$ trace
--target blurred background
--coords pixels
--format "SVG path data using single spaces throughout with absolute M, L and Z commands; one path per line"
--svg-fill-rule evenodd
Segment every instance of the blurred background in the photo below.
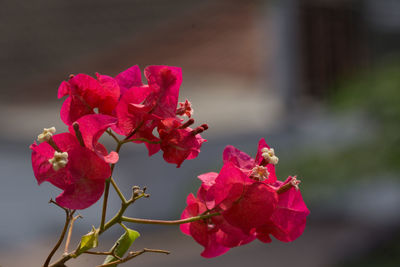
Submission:
M 298 175 L 305 201 L 311 211 L 304 234 L 296 242 L 263 244 L 258 242 L 234 249 L 216 259 L 205 259 L 200 256 L 202 247 L 179 232 L 179 227 L 128 225 L 143 234 L 132 246 L 136 251 L 144 247 L 172 250 L 172 255 L 144 255 L 124 265 L 129 266 L 242 266 L 247 263 L 280 266 L 400 266 L 400 4 L 399 0 L 298 0 L 254 1 L 120 0 L 106 1 L 0 0 L 0 126 L 0 266 L 41 266 L 57 239 L 64 222 L 64 212 L 47 201 L 60 193 L 48 183 L 38 186 L 31 170 L 29 146 L 44 127 L 56 126 L 59 132 L 66 130 L 59 118 L 59 110 L 64 100 L 57 100 L 57 88 L 71 73 L 106 74 L 113 76 L 132 65 L 173 65 L 183 68 L 183 82 L 180 95 L 182 102 L 187 98 L 193 103 L 196 124 L 208 123 L 210 128 L 203 136 L 207 139 L 197 160 L 185 161 L 180 169 L 163 161 L 160 153 L 149 159 L 143 145 L 123 147 L 114 177 L 127 195 L 132 185 L 147 186 L 151 197 L 137 202 L 126 213 L 131 216 L 158 219 L 177 219 L 184 208 L 187 194 L 196 191 L 200 183 L 195 177 L 202 173 L 219 170 L 222 165 L 222 150 L 229 143 L 254 156 L 258 140 L 264 137 L 281 158 L 276 172 L 282 181 L 289 175 Z M 100 202 L 81 213 L 84 218 L 76 221 L 72 248 L 92 225 L 99 225 Z M 123 231 L 116 226 L 111 232 L 101 237 L 99 250 L 107 250 Z M 84 257 L 71 261 L 68 266 L 94 266 L 104 260 L 96 256 Z M 119 208 L 118 197 L 112 193 L 108 216 Z M 110 149 L 114 146 L 110 140 L 104 139 Z

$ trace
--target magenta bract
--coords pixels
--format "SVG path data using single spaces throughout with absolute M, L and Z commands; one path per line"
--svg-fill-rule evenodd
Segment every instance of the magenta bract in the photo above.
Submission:
M 197 194 L 197 198 L 190 194 L 187 200 L 188 205 L 182 214 L 182 219 L 200 214 L 215 213 L 220 214 L 206 220 L 188 223 L 181 226 L 181 231 L 192 237 L 205 248 L 201 255 L 205 257 L 214 257 L 227 252 L 230 248 L 248 243 L 258 238 L 261 242 L 271 242 L 270 234 L 281 241 L 288 242 L 297 239 L 304 231 L 307 216 L 309 212 L 302 198 L 300 191 L 293 185 L 293 177 L 289 177 L 285 182 L 276 181 L 275 166 L 262 159 L 262 148 L 270 148 L 262 138 L 259 143 L 257 155 L 255 159 L 232 146 L 227 146 L 223 154 L 224 165 L 219 173 L 208 173 L 198 176 L 202 183 Z M 255 179 L 252 175 L 253 168 L 261 165 L 268 169 L 269 177 L 262 181 Z
M 103 192 L 105 180 L 109 177 L 111 173 L 110 166 L 92 150 L 86 147 L 82 147 L 77 139 L 73 134 L 67 133 L 53 135 L 54 142 L 61 151 L 68 153 L 68 162 L 65 167 L 55 171 L 49 160 L 54 157 L 56 151 L 52 146 L 45 142 L 38 145 L 35 143 L 31 145 L 32 155 L 32 165 L 35 176 L 39 184 L 45 181 L 47 181 L 64 191 L 56 199 L 57 203 L 66 208 L 75 209 L 84 209 L 95 203 L 101 196 Z

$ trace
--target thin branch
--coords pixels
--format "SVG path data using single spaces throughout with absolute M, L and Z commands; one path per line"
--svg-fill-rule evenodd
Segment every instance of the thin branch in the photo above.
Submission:
M 70 227 L 69 228 L 67 237 L 64 251 L 65 254 L 68 254 L 68 250 L 70 242 L 71 237 L 74 224 L 75 220 L 79 219 L 77 218 L 82 218 L 82 216 L 78 214 L 78 215 L 72 218 L 70 223 Z
M 149 249 L 145 248 L 139 251 L 130 252 L 128 256 L 122 259 L 119 259 L 115 261 L 105 264 L 97 266 L 98 267 L 106 267 L 111 266 L 115 264 L 120 264 L 128 261 L 144 253 L 149 252 L 166 254 L 170 254 L 170 252 L 165 250 L 155 249 Z
M 110 179 L 105 181 L 105 186 L 103 202 L 102 211 L 100 227 L 100 231 L 104 229 L 105 222 L 106 218 L 106 211 L 107 207 L 108 199 L 110 184 Z
M 119 245 L 119 243 L 116 243 L 116 244 L 112 249 L 111 251 L 105 252 L 88 251 L 83 252 L 83 253 L 95 255 L 108 255 L 106 256 L 110 255 L 114 257 L 119 260 L 122 260 L 122 258 L 115 254 L 116 250 Z
M 127 201 L 125 197 L 124 196 L 116 183 L 112 177 L 111 176 L 110 181 L 118 195 L 123 203 L 126 203 Z
M 215 216 L 219 215 L 221 214 L 217 212 L 215 213 L 208 214 L 196 216 L 180 220 L 155 220 L 147 219 L 133 218 L 122 216 L 121 219 L 122 221 L 134 223 L 149 224 L 171 225 L 177 225 L 192 222 L 199 220 L 206 219 Z
M 107 179 L 105 183 L 105 187 L 104 194 L 103 203 L 101 220 L 100 227 L 100 231 L 103 231 L 105 226 L 106 215 L 106 211 L 108 202 L 109 190 L 113 172 L 115 167 L 115 163 L 114 163 L 112 164 L 111 165 L 111 174 L 110 179 Z M 122 144 L 121 142 L 118 142 L 115 152 L 118 153 L 120 151 Z
M 160 144 L 161 142 L 161 140 L 157 141 L 152 141 L 148 139 L 144 138 L 136 138 L 134 139 L 125 139 L 121 141 L 121 143 L 125 143 L 138 141 L 145 142 L 151 144 Z
M 120 141 L 116 135 L 110 130 L 108 130 L 110 129 L 106 130 L 106 134 L 107 132 L 118 144 Z
M 51 199 L 50 202 L 51 203 L 55 204 L 64 210 L 66 214 L 66 218 L 63 230 L 62 231 L 59 239 L 54 247 L 46 259 L 45 263 L 44 263 L 43 267 L 48 267 L 50 263 L 51 259 L 60 246 L 62 242 L 63 241 L 68 228 L 68 226 L 70 222 L 75 211 L 75 210 L 72 211 L 63 207 L 62 207 Z

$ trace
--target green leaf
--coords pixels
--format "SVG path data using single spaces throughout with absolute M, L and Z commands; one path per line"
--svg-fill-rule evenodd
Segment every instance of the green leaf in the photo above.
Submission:
M 93 225 L 92 227 L 92 231 L 87 234 L 83 236 L 82 236 L 79 249 L 77 250 L 76 255 L 77 256 L 90 249 L 94 248 L 98 246 L 98 242 L 99 230 L 97 230 Z
M 123 257 L 133 243 L 140 235 L 138 232 L 130 229 L 126 228 L 126 232 L 118 239 L 114 245 L 111 250 L 115 249 L 115 254 L 119 257 Z M 110 263 L 117 260 L 118 259 L 113 256 L 109 255 L 109 257 L 108 255 L 103 263 L 104 264 Z M 111 266 L 113 266 L 113 267 L 117 266 L 116 264 Z

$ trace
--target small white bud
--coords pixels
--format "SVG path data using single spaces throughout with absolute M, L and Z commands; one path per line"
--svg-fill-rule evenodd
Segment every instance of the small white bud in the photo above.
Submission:
M 55 151 L 54 155 L 55 156 L 47 161 L 51 164 L 52 164 L 53 170 L 57 171 L 62 168 L 63 168 L 67 165 L 68 161 L 68 153 L 66 152 L 59 152 Z
M 50 127 L 52 128 L 44 128 L 42 133 L 38 135 L 37 140 L 40 142 L 46 142 L 50 140 L 50 139 L 56 131 L 55 127 Z

